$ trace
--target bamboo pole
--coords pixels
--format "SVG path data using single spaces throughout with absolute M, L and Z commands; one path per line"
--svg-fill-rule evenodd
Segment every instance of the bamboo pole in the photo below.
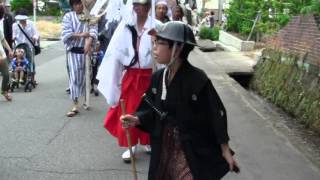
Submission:
M 134 180 L 137 180 L 138 179 L 137 174 L 136 168 L 134 155 L 132 149 L 131 138 L 128 128 L 125 128 L 126 138 L 127 136 L 128 147 L 130 154 L 132 168 L 132 172 L 134 177 Z M 120 99 L 120 104 L 122 112 L 122 115 L 125 115 L 126 114 L 125 103 L 123 99 Z
M 84 108 L 87 110 L 89 110 L 90 106 L 90 89 L 91 81 L 90 77 L 91 73 L 90 74 L 91 70 L 91 63 L 90 59 L 89 54 L 85 54 L 85 101 Z M 89 24 L 90 23 L 86 22 L 85 27 L 85 32 L 88 32 L 89 26 L 88 28 Z
M 96 17 L 90 15 L 90 12 L 94 6 L 95 6 L 97 1 L 95 0 L 81 0 L 82 3 L 84 7 L 84 15 L 83 19 L 79 20 L 85 23 L 85 28 L 84 32 L 89 32 L 89 26 L 93 24 L 97 24 L 99 19 L 106 13 L 105 10 L 109 2 L 109 0 L 105 0 L 100 2 L 100 3 L 103 2 L 102 5 L 99 10 L 100 14 L 98 13 Z M 85 99 L 84 108 L 87 110 L 91 109 L 90 108 L 90 93 L 91 77 L 90 79 L 91 73 L 91 62 L 89 54 L 85 54 Z

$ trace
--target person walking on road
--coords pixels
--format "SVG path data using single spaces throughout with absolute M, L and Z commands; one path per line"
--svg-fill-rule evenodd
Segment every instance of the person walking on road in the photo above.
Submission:
M 195 67 L 187 60 L 189 54 L 193 49 L 196 44 L 194 35 L 190 27 L 182 22 L 174 21 L 166 23 L 155 35 L 156 37 L 154 48 L 154 54 L 157 62 L 161 64 L 165 64 L 166 68 L 158 71 L 153 74 L 151 84 L 137 110 L 133 115 L 130 114 L 122 115 L 121 120 L 124 128 L 136 127 L 150 134 L 152 150 L 148 178 L 150 180 L 216 180 L 220 179 L 229 171 L 238 171 L 238 167 L 237 163 L 233 157 L 233 152 L 228 146 L 229 136 L 227 130 L 227 115 L 223 104 L 213 85 L 208 77 L 202 70 Z
M 69 1 L 71 8 L 72 6 L 72 11 L 65 14 L 63 18 L 62 25 L 62 40 L 66 48 L 67 52 L 67 59 L 69 78 L 70 98 L 72 99 L 73 103 L 72 109 L 66 114 L 69 117 L 73 117 L 79 113 L 79 99 L 83 94 L 85 86 L 85 54 L 89 53 L 91 48 L 92 43 L 97 37 L 97 25 L 90 25 L 87 33 L 85 29 L 86 24 L 79 21 L 79 17 L 83 11 L 83 5 L 81 0 L 71 0 Z
M 11 7 L 9 0 L 4 0 L 0 0 L 0 2 L 2 1 L 2 3 L 5 7 L 5 13 L 3 18 L 2 25 L 0 28 L 3 28 L 3 32 L 5 36 L 5 38 L 11 49 L 12 47 L 13 42 L 12 37 L 12 26 L 14 22 L 14 18 L 10 11 L 10 5 Z M 7 54 L 8 56 L 8 52 L 6 52 Z
M 97 76 L 99 80 L 98 90 L 106 97 L 107 103 L 111 106 L 106 115 L 104 126 L 110 133 L 112 135 L 118 139 L 118 143 L 120 147 L 128 147 L 128 143 L 126 137 L 125 129 L 123 129 L 120 121 L 121 109 L 119 102 L 120 99 L 124 99 L 127 112 L 131 113 L 136 111 L 137 106 L 139 105 L 141 96 L 149 86 L 151 78 L 153 65 L 152 56 L 152 43 L 151 38 L 147 33 L 151 28 L 155 21 L 152 17 L 148 15 L 151 5 L 151 0 L 133 0 L 133 9 L 129 8 L 128 12 L 133 13 L 134 14 L 124 16 L 114 33 L 108 47 Z M 131 135 L 131 142 L 133 146 L 133 152 L 135 153 L 138 142 L 143 146 L 146 152 L 150 152 L 150 140 L 148 134 L 136 128 L 130 128 L 129 131 Z M 131 163 L 129 150 L 126 150 L 122 155 L 123 162 Z
M 7 56 L 5 52 L 3 47 L 5 47 L 6 48 L 8 52 L 9 58 L 12 58 L 13 56 L 13 52 L 9 45 L 5 39 L 4 34 L 2 29 L 0 29 L 0 42 L 1 40 L 0 49 L 0 71 L 3 77 L 2 82 L 1 89 L 1 93 L 7 101 L 11 101 L 12 99 L 12 98 L 8 91 L 9 89 L 9 71 L 8 67 Z M 2 20 L 5 14 L 5 8 L 1 3 L 0 8 L 0 20 Z

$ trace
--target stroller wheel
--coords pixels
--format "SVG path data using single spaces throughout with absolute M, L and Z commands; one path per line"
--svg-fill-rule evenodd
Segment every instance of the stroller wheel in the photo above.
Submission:
M 32 87 L 35 88 L 36 88 L 37 84 L 34 80 L 32 83 Z
M 33 84 L 31 84 L 33 83 L 29 84 L 29 88 L 28 86 L 29 92 L 31 92 L 33 88 Z
M 11 92 L 14 92 L 14 85 L 12 84 L 11 83 L 10 88 Z
M 17 82 L 11 82 L 10 84 L 10 88 L 11 92 L 15 92 L 14 91 L 15 88 L 19 88 L 17 84 L 15 83 Z

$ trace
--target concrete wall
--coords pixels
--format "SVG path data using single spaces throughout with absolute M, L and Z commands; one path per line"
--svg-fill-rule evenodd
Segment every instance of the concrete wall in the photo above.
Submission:
M 254 49 L 254 46 L 255 42 L 251 41 L 244 41 L 226 32 L 221 30 L 219 33 L 219 41 L 226 45 L 234 47 L 240 51 L 249 51 Z

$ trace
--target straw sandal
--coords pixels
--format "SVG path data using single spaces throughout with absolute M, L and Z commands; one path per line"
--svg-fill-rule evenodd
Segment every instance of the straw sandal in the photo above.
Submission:
M 8 92 L 6 92 L 2 93 L 2 94 L 7 101 L 12 101 L 12 97 L 11 96 Z
M 80 111 L 76 108 L 74 108 L 65 115 L 68 117 L 72 117 L 76 116 L 79 112 Z

